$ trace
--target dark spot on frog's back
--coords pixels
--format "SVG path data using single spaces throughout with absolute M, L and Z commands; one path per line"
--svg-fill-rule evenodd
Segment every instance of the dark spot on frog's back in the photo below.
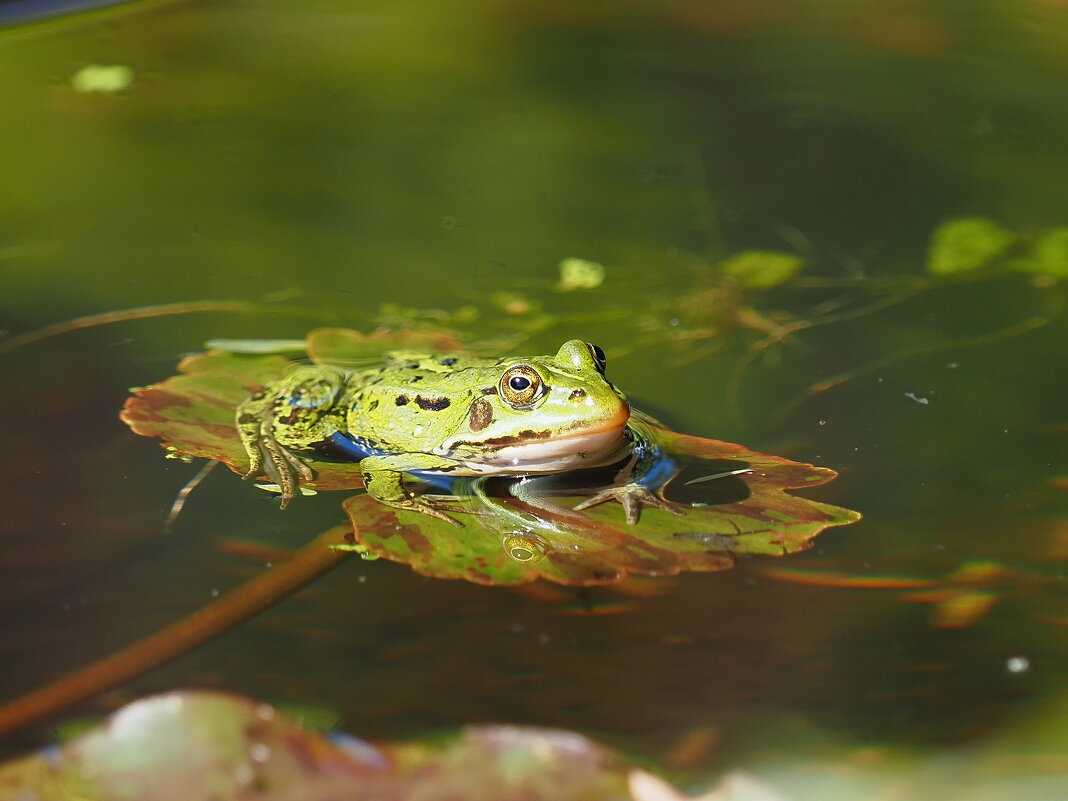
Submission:
M 406 405 L 409 401 L 409 397 L 405 394 L 401 394 L 395 397 L 395 404 L 398 406 L 402 406 Z
M 469 424 L 471 431 L 476 432 L 480 431 L 487 427 L 492 421 L 493 417 L 493 410 L 491 404 L 485 399 L 480 397 L 473 402 L 469 413 Z
M 415 403 L 422 409 L 428 411 L 440 411 L 449 407 L 451 402 L 448 397 L 426 398 L 418 394 L 415 398 Z
M 456 357 L 446 357 L 441 360 L 440 363 L 443 366 L 451 366 L 455 365 L 458 360 Z

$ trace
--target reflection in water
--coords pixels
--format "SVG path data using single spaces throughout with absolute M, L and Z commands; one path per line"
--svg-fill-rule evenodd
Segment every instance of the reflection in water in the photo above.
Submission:
M 532 562 L 541 559 L 545 554 L 547 547 L 545 541 L 534 535 L 512 535 L 504 538 L 504 547 L 509 556 L 519 562 Z
M 725 459 L 693 459 L 667 451 L 656 439 L 651 429 L 640 423 L 630 423 L 634 445 L 624 457 L 612 465 L 540 476 L 486 476 L 469 479 L 451 479 L 451 490 L 483 528 L 502 537 L 503 550 L 513 560 L 524 563 L 537 562 L 553 551 L 581 551 L 581 538 L 597 539 L 595 524 L 584 514 L 590 498 L 632 483 L 680 508 L 679 514 L 685 515 L 684 509 L 700 509 L 744 502 L 751 494 L 742 476 L 753 472 L 746 461 Z M 709 552 L 734 553 L 742 530 L 728 517 L 729 531 L 681 530 L 671 534 L 678 542 L 694 544 Z M 640 517 L 625 527 L 640 539 L 643 531 Z M 691 526 L 709 525 L 706 518 L 689 522 Z M 768 528 L 747 533 L 767 533 Z
M 483 527 L 492 532 L 503 535 L 502 542 L 505 551 L 514 561 L 527 563 L 539 561 L 551 550 L 554 537 L 575 533 L 583 528 L 580 514 L 576 514 L 573 507 L 554 502 L 552 498 L 565 496 L 574 500 L 577 494 L 576 487 L 559 476 L 516 479 L 512 478 L 474 479 L 466 490 L 469 498 L 476 499 L 481 509 L 467 508 Z M 732 478 L 751 471 L 744 469 L 715 473 L 686 483 L 686 493 L 672 493 L 672 501 L 682 503 L 681 495 L 685 494 L 687 507 L 698 508 L 737 501 L 724 499 L 731 498 L 741 500 L 748 496 L 748 489 L 739 492 L 738 484 L 745 486 L 741 481 L 724 487 L 723 491 L 698 497 L 691 489 L 695 483 L 706 483 L 716 479 Z M 719 533 L 708 531 L 677 531 L 672 535 L 680 541 L 696 544 L 706 551 L 734 552 L 741 529 L 730 519 L 731 533 Z M 576 524 L 572 526 L 559 522 L 561 517 Z M 656 490 L 664 493 L 665 486 Z M 581 546 L 570 545 L 573 550 Z

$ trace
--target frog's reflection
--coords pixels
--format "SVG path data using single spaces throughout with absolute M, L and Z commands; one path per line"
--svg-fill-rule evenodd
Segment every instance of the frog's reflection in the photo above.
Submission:
M 500 537 L 503 550 L 515 562 L 536 563 L 552 551 L 576 549 L 575 538 L 591 528 L 591 518 L 575 508 L 583 499 L 612 486 L 612 479 L 619 476 L 618 465 L 543 476 L 514 477 L 500 476 L 473 478 L 454 483 L 453 490 L 466 508 L 483 528 Z M 647 488 L 683 510 L 742 502 L 750 496 L 750 490 L 742 476 L 750 471 L 747 462 L 735 460 L 684 460 L 664 454 L 658 466 L 645 474 L 646 480 L 653 479 Z
M 504 536 L 503 546 L 509 557 L 519 562 L 535 562 L 543 558 L 548 549 L 548 545 L 545 541 L 533 534 Z

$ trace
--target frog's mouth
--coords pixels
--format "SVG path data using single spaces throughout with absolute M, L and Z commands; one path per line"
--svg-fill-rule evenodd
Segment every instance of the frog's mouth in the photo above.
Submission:
M 511 435 L 491 438 L 478 442 L 467 440 L 461 443 L 478 451 L 476 456 L 465 455 L 462 460 L 474 473 L 550 473 L 573 469 L 598 466 L 619 452 L 626 442 L 622 435 L 629 418 L 629 408 L 623 406 L 619 413 L 597 423 L 578 421 L 563 430 L 523 430 Z

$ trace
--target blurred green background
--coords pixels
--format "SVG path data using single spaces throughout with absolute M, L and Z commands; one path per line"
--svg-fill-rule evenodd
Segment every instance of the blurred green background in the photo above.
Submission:
M 718 746 L 689 767 L 705 775 L 781 753 L 891 747 L 932 758 L 1023 731 L 1028 753 L 1054 753 L 1053 763 L 1016 765 L 1018 777 L 1065 772 L 1063 716 L 1040 714 L 1064 703 L 1066 521 L 1063 285 L 1003 270 L 931 285 L 924 272 L 931 232 L 948 217 L 986 216 L 1025 239 L 1068 222 L 1068 4 L 1053 0 L 917 3 L 900 0 L 679 0 L 619 2 L 249 1 L 144 3 L 0 29 L 0 326 L 10 337 L 75 317 L 146 305 L 206 300 L 251 302 L 253 310 L 165 316 L 66 333 L 1 353 L 0 692 L 9 698 L 148 633 L 205 603 L 263 566 L 215 547 L 236 540 L 293 549 L 341 516 L 328 496 L 281 514 L 232 476 L 217 473 L 194 494 L 172 537 L 161 534 L 168 507 L 196 468 L 163 460 L 156 444 L 130 435 L 116 418 L 128 388 L 167 378 L 179 356 L 216 337 L 298 337 L 317 325 L 445 324 L 478 341 L 524 332 L 523 349 L 547 353 L 572 336 L 601 343 L 615 384 L 676 428 L 835 468 L 842 478 L 809 496 L 864 511 L 861 524 L 822 535 L 813 551 L 784 561 L 749 559 L 730 572 L 584 592 L 520 592 L 421 579 L 398 565 L 350 562 L 279 608 L 87 708 L 90 713 L 165 687 L 219 685 L 275 701 L 333 710 L 345 728 L 369 737 L 405 737 L 479 720 L 573 727 L 659 760 L 692 730 L 715 730 Z M 937 605 L 888 590 L 808 586 L 769 578 L 768 568 L 927 578 L 998 598 L 990 613 L 953 629 L 935 626 Z M 775 289 L 719 297 L 718 261 L 753 248 L 804 256 L 802 275 Z M 867 306 L 890 297 L 885 309 L 799 332 L 747 363 L 762 333 L 738 318 L 739 308 L 779 324 Z M 588 291 L 558 292 L 558 262 L 572 256 L 604 264 L 605 283 Z M 976 561 L 996 565 L 991 579 L 953 580 L 954 572 Z M 808 398 L 810 384 L 856 369 L 856 378 Z M 14 749 L 49 739 L 42 727 L 13 742 Z M 1046 798 L 1017 784 L 1007 798 Z M 1037 317 L 1028 334 L 1009 329 Z

